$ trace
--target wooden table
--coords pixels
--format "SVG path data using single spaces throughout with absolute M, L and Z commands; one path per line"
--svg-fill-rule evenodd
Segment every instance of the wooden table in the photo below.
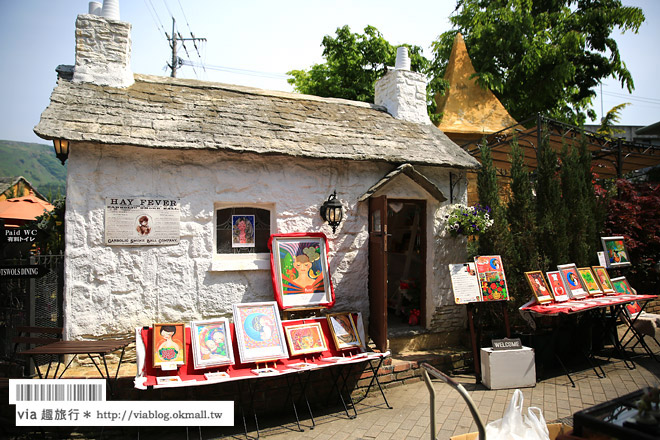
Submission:
M 52 377 L 50 378 L 61 378 L 64 373 L 79 354 L 87 354 L 94 364 L 101 377 L 105 379 L 111 379 L 105 356 L 121 349 L 120 359 L 113 380 L 116 381 L 126 347 L 135 341 L 132 339 L 124 339 L 120 340 L 80 341 L 59 341 L 49 344 L 37 347 L 21 352 L 21 354 L 33 357 L 39 355 L 74 355 L 59 375 L 60 362 L 58 357 L 58 364 Z M 52 363 L 52 359 L 44 376 L 35 361 L 35 366 L 40 379 L 48 378 Z M 97 355 L 102 362 L 105 372 L 103 372 L 92 355 Z

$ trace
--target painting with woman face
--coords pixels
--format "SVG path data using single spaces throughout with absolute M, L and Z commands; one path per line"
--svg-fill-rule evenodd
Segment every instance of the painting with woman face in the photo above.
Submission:
M 608 273 L 606 268 L 602 266 L 592 266 L 593 271 L 596 277 L 596 279 L 600 286 L 603 293 L 608 294 L 613 294 L 615 293 Z
M 308 235 L 298 234 L 277 234 L 272 236 L 269 245 L 271 252 L 271 265 L 275 295 L 278 303 L 282 309 L 293 307 L 310 307 L 319 305 L 328 306 L 334 302 L 334 295 L 328 272 L 327 255 L 327 243 L 324 234 L 317 233 Z
M 573 299 L 581 299 L 587 297 L 587 291 L 578 272 L 577 268 L 575 264 L 566 264 L 557 266 L 560 275 L 565 288 L 569 296 Z
M 182 323 L 158 323 L 153 325 L 153 367 L 161 367 L 165 364 L 181 365 L 185 363 L 185 325 Z
M 283 331 L 276 302 L 264 302 L 260 303 L 245 303 L 233 305 L 234 324 L 240 357 L 243 363 L 287 358 L 288 354 Z
M 247 247 L 255 247 L 255 215 L 232 215 L 232 248 Z
M 545 303 L 550 302 L 554 299 L 550 290 L 550 289 L 546 283 L 542 271 L 531 271 L 525 273 L 526 278 L 536 298 L 538 303 Z

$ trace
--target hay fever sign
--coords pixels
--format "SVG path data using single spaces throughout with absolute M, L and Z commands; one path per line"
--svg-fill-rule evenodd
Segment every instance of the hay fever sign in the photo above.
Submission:
M 105 245 L 178 245 L 180 240 L 180 205 L 178 199 L 154 197 L 105 197 Z

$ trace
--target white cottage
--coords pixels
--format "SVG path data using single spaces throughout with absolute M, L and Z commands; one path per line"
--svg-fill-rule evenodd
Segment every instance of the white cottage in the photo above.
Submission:
M 444 231 L 444 217 L 451 203 L 466 203 L 466 170 L 478 168 L 478 163 L 427 120 L 425 100 L 425 78 L 400 61 L 377 85 L 376 105 L 176 78 L 132 74 L 130 67 L 130 24 L 87 14 L 78 16 L 76 24 L 76 66 L 58 66 L 58 83 L 35 131 L 43 139 L 69 141 L 67 193 L 64 316 L 66 337 L 74 340 L 131 334 L 134 327 L 159 322 L 177 322 L 231 315 L 232 303 L 274 300 L 266 241 L 272 233 L 325 232 L 329 241 L 329 264 L 336 297 L 334 311 L 355 310 L 363 313 L 371 338 L 380 349 L 387 346 L 388 329 L 406 319 L 411 307 L 421 310 L 419 332 L 452 334 L 464 327 L 464 312 L 453 300 L 447 264 L 465 261 L 465 240 L 451 238 Z M 119 227 L 107 213 L 111 201 L 144 200 L 172 201 L 180 211 L 174 222 L 177 244 L 110 242 L 107 235 Z M 226 220 L 235 214 L 255 215 L 257 243 L 253 248 L 232 248 Z M 320 206 L 334 190 L 344 209 L 344 219 L 334 233 L 318 214 Z M 140 232 L 128 227 L 126 237 Z

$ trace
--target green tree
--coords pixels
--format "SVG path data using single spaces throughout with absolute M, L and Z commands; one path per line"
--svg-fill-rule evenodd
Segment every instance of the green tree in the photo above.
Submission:
M 514 305 L 518 307 L 525 303 L 528 297 L 528 287 L 524 272 L 532 270 L 539 270 L 538 253 L 536 238 L 536 211 L 534 203 L 529 171 L 524 163 L 524 154 L 515 137 L 511 143 L 511 189 L 510 199 L 507 205 L 507 217 L 510 228 L 512 245 L 506 274 Z
M 554 270 L 558 264 L 565 264 L 568 260 L 568 248 L 566 230 L 566 217 L 561 192 L 561 182 L 559 176 L 559 163 L 557 155 L 554 150 L 550 147 L 547 129 L 543 129 L 541 142 L 537 151 L 536 190 L 536 208 L 537 240 L 540 257 L 540 269 L 544 271 Z
M 597 116 L 591 107 L 596 87 L 603 78 L 614 77 L 630 92 L 634 89 L 633 79 L 620 55 L 616 41 L 610 36 L 615 29 L 637 33 L 645 18 L 640 8 L 624 6 L 618 0 L 458 0 L 455 14 L 449 18 L 455 29 L 444 33 L 434 43 L 430 77 L 443 78 L 454 37 L 458 31 L 463 35 L 480 84 L 491 89 L 514 118 L 521 121 L 539 112 L 566 122 L 580 125 L 589 117 L 593 120 Z
M 313 65 L 309 70 L 293 70 L 286 73 L 293 77 L 287 80 L 297 92 L 324 97 L 335 97 L 374 103 L 374 88 L 375 82 L 386 73 L 386 67 L 395 65 L 397 46 L 392 46 L 374 26 L 365 27 L 364 34 L 352 33 L 348 25 L 336 29 L 336 37 L 326 35 L 322 40 L 324 63 Z M 426 73 L 430 61 L 423 57 L 422 50 L 419 46 L 404 44 L 408 48 L 411 61 L 411 70 Z

